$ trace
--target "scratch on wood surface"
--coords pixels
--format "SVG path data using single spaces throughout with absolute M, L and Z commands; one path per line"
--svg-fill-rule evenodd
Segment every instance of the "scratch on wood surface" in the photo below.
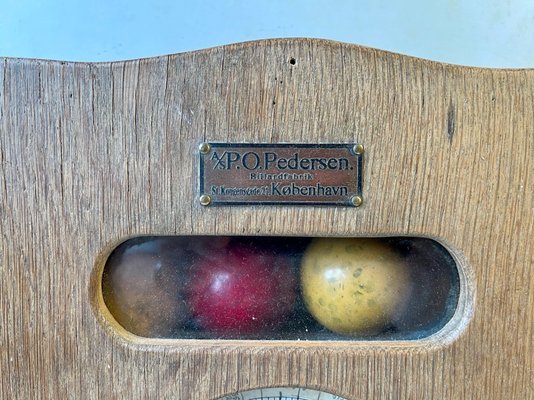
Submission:
M 456 114 L 455 107 L 451 98 L 449 105 L 447 113 L 447 131 L 448 139 L 451 144 L 455 133 L 456 123 Z

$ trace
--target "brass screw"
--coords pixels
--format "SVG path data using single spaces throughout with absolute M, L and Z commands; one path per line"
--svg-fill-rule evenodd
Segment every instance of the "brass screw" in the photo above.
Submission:
M 208 143 L 204 142 L 199 145 L 199 150 L 201 154 L 207 154 L 209 153 L 211 149 L 211 145 Z
M 202 206 L 208 206 L 211 202 L 212 198 L 208 195 L 203 194 L 203 195 L 200 196 L 199 201 Z
M 356 207 L 358 207 L 362 205 L 363 204 L 363 200 L 361 196 L 353 196 L 351 199 L 351 203 Z
M 353 150 L 355 154 L 360 155 L 364 153 L 364 146 L 361 144 L 356 144 L 358 145 L 354 145 Z

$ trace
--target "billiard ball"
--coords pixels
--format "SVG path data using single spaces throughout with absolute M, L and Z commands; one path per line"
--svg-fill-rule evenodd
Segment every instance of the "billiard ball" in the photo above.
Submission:
M 191 282 L 187 292 L 188 302 L 193 319 L 202 331 L 222 337 L 259 334 L 276 331 L 292 309 L 296 298 L 297 288 L 296 278 L 287 259 L 242 243 L 233 243 L 224 248 L 220 248 L 217 253 L 212 252 L 209 257 L 200 258 L 191 268 Z
M 398 317 L 406 305 L 410 295 L 411 283 L 409 269 L 401 257 L 394 252 L 388 245 L 377 239 L 333 238 L 313 239 L 304 254 L 300 270 L 302 293 L 307 308 L 314 318 L 328 329 L 339 334 L 354 335 L 372 335 L 381 332 Z
M 141 337 L 172 337 L 174 331 L 182 325 L 188 317 L 187 310 L 183 297 L 183 291 L 185 276 L 182 263 L 183 254 L 165 252 L 161 251 L 161 239 L 155 239 L 128 247 L 124 246 L 111 257 L 105 269 L 103 279 L 103 291 L 104 301 L 110 312 L 119 324 L 127 331 Z

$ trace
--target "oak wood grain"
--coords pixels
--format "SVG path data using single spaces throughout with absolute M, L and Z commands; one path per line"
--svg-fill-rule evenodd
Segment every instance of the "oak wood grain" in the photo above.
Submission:
M 0 398 L 5 399 L 158 399 L 209 400 L 237 390 L 279 385 L 296 385 L 322 389 L 353 399 L 534 399 L 534 70 L 493 70 L 446 65 L 347 44 L 306 39 L 260 41 L 150 59 L 98 64 L 0 58 Z M 117 330 L 106 319 L 98 289 L 99 272 L 109 250 L 126 238 L 146 234 L 360 236 L 419 235 L 438 239 L 454 253 L 463 272 L 463 302 L 449 331 L 423 342 L 378 343 L 173 341 L 138 341 Z M 222 142 L 359 143 L 365 144 L 364 203 L 360 208 L 251 206 L 204 208 L 197 201 L 197 146 L 204 141 Z

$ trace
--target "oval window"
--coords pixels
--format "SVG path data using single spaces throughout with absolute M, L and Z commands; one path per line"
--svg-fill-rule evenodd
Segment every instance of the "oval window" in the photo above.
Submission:
M 199 236 L 139 237 L 125 241 L 110 254 L 102 273 L 102 292 L 104 303 L 117 323 L 134 335 L 151 338 L 299 340 L 410 340 L 428 337 L 443 328 L 455 313 L 460 293 L 459 273 L 453 257 L 442 245 L 431 239 L 407 237 L 371 238 L 237 237 Z

